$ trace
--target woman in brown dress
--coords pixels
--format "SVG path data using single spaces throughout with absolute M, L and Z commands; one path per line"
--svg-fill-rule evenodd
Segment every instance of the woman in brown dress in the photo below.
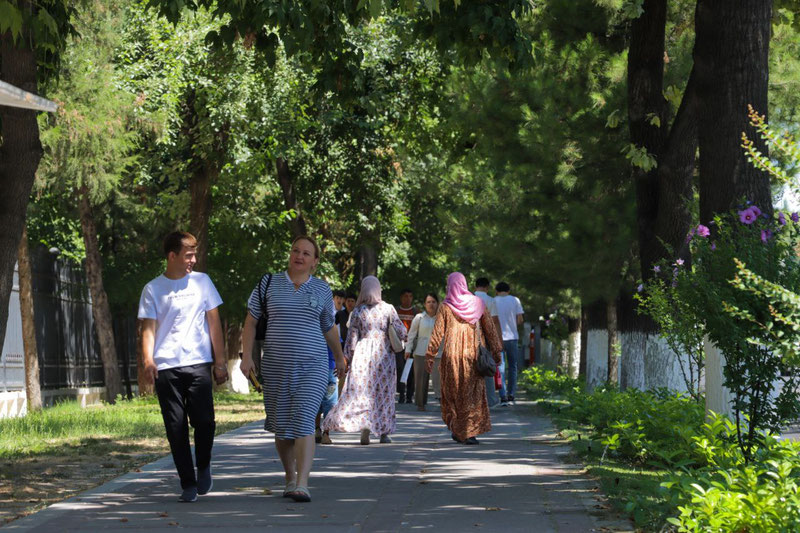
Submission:
M 469 292 L 465 277 L 460 272 L 454 272 L 448 277 L 447 296 L 439 308 L 426 353 L 426 366 L 430 373 L 441 342 L 444 346 L 440 366 L 442 419 L 451 431 L 453 439 L 464 444 L 478 444 L 476 436 L 492 430 L 487 402 L 484 377 L 477 373 L 476 364 L 479 342 L 491 351 L 496 362 L 500 362 L 502 346 L 493 322 L 480 298 Z

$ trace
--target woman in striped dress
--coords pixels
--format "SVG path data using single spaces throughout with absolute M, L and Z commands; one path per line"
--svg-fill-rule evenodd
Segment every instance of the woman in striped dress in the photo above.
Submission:
M 308 480 L 315 450 L 315 418 L 328 385 L 329 372 L 326 345 L 335 353 L 337 375 L 344 376 L 345 362 L 332 314 L 332 292 L 327 283 L 312 276 L 319 261 L 319 248 L 315 240 L 306 236 L 300 236 L 292 244 L 288 268 L 285 272 L 272 274 L 269 283 L 260 281 L 250 296 L 248 310 L 242 335 L 243 351 L 241 370 L 246 376 L 253 367 L 252 348 L 257 322 L 264 312 L 261 302 L 265 302 L 268 320 L 261 362 L 264 402 L 266 414 L 265 429 L 275 434 L 276 447 L 284 469 L 286 485 L 283 495 L 297 501 L 310 501 Z

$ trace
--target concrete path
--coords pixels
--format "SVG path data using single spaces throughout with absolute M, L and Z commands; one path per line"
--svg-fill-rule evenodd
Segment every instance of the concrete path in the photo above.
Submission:
M 334 446 L 318 446 L 310 488 L 313 501 L 303 505 L 281 497 L 283 475 L 272 440 L 258 424 L 248 425 L 216 439 L 213 458 L 214 491 L 191 504 L 177 503 L 179 485 L 170 456 L 99 487 L 7 525 L 4 529 L 26 531 L 173 531 L 177 529 L 233 531 L 270 530 L 296 532 L 382 532 L 416 530 L 507 532 L 546 532 L 633 531 L 632 524 L 605 511 L 594 483 L 582 476 L 580 466 L 561 462 L 569 450 L 554 439 L 554 430 L 546 419 L 533 415 L 530 405 L 520 401 L 514 406 L 492 411 L 494 430 L 481 438 L 478 446 L 463 446 L 452 441 L 434 404 L 425 412 L 417 412 L 411 404 L 398 406 L 398 429 L 392 444 L 360 446 L 357 434 L 333 434 Z

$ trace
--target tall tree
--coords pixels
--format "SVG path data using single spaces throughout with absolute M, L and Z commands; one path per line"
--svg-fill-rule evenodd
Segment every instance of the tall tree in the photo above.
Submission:
M 697 89 L 700 101 L 699 128 L 700 221 L 711 221 L 715 214 L 726 212 L 743 199 L 752 201 L 767 213 L 772 213 L 772 200 L 768 174 L 749 163 L 741 145 L 741 135 L 745 131 L 761 153 L 767 154 L 766 144 L 749 123 L 747 109 L 750 104 L 762 114 L 768 113 L 769 52 L 772 16 L 772 1 L 749 0 L 730 3 L 719 0 L 699 0 L 696 18 L 695 68 L 697 77 Z
M 103 280 L 103 262 L 97 232 L 95 205 L 106 198 L 131 160 L 130 154 L 137 136 L 130 126 L 134 99 L 132 94 L 117 89 L 112 60 L 115 41 L 121 22 L 117 5 L 95 5 L 93 9 L 84 11 L 75 20 L 82 37 L 72 39 L 64 55 L 59 87 L 53 94 L 62 103 L 59 111 L 42 135 L 46 149 L 41 171 L 42 185 L 51 188 L 72 199 L 80 222 L 86 256 L 84 264 L 92 301 L 92 312 L 104 372 L 107 400 L 112 403 L 122 392 L 122 388 L 111 311 Z
M 4 106 L 0 106 L 0 189 L 3 193 L 0 197 L 0 345 L 4 342 L 8 312 L 8 305 L 12 284 L 14 266 L 22 230 L 25 220 L 27 204 L 42 151 L 35 111 Z M 31 93 L 37 94 L 39 87 L 47 81 L 56 69 L 67 38 L 73 31 L 70 21 L 76 9 L 64 0 L 45 0 L 38 2 L 23 0 L 12 0 L 3 3 L 3 14 L 0 18 L 0 79 Z

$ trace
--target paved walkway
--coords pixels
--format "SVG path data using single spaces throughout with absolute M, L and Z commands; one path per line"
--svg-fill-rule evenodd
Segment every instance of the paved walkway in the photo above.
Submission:
M 568 450 L 554 440 L 554 430 L 546 419 L 535 416 L 523 401 L 515 406 L 492 411 L 494 432 L 484 435 L 479 446 L 463 446 L 452 441 L 436 410 L 418 413 L 412 405 L 398 406 L 398 429 L 392 444 L 360 446 L 357 434 L 333 434 L 335 445 L 318 447 L 311 482 L 312 503 L 299 504 L 281 497 L 283 474 L 271 438 L 254 423 L 217 438 L 214 450 L 214 490 L 191 505 L 176 502 L 178 482 L 170 456 L 4 527 L 10 530 L 39 531 L 172 531 L 176 529 L 242 531 L 269 529 L 276 531 L 377 532 L 416 530 L 505 532 L 547 532 L 632 531 L 631 524 L 602 510 L 595 484 L 581 475 L 580 467 L 561 462 Z

